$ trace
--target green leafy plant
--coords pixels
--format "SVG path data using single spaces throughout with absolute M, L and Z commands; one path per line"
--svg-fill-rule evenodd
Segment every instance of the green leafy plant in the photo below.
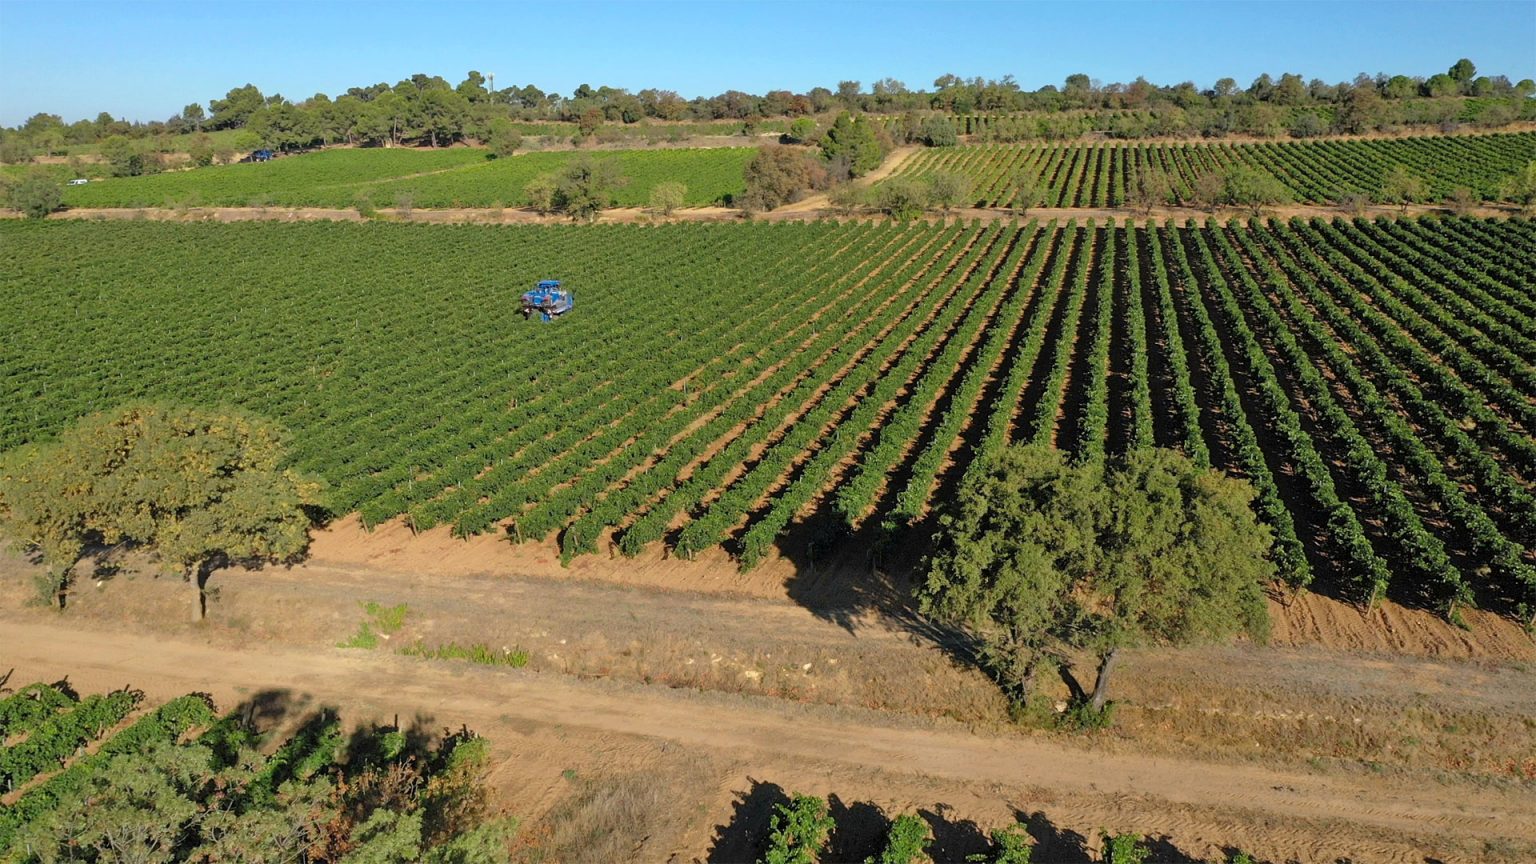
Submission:
M 760 864 L 815 864 L 835 824 L 829 815 L 826 800 L 813 796 L 795 795 L 788 805 L 778 804 L 771 819 L 771 831 L 768 849 Z

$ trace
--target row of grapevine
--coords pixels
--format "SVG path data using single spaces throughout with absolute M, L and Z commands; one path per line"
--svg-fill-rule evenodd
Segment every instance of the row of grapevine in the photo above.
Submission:
M 105 179 L 67 188 L 63 201 L 69 206 L 87 208 L 192 206 L 257 206 L 351 208 L 363 201 L 378 207 L 393 207 L 403 202 L 422 208 L 472 208 L 517 207 L 528 204 L 523 189 L 537 176 L 557 173 L 580 157 L 612 161 L 628 182 L 615 193 L 619 206 L 646 206 L 652 188 L 663 182 L 679 182 L 686 186 L 685 203 L 690 206 L 716 204 L 744 190 L 743 171 L 756 147 L 604 151 L 599 154 L 536 152 L 491 160 L 484 150 L 463 148 L 423 151 L 392 149 L 343 149 L 289 157 L 267 163 L 237 164 L 135 177 Z
M 343 735 L 339 719 L 328 709 L 308 718 L 290 738 L 276 740 L 246 722 L 243 708 L 219 718 L 206 694 L 191 694 L 165 702 L 101 739 L 88 754 L 62 754 L 51 777 L 29 785 L 0 808 L 0 861 L 121 860 L 198 861 L 299 860 L 325 862 L 369 860 L 460 861 L 470 849 L 480 850 L 473 860 L 490 860 L 511 837 L 511 822 L 490 812 L 479 780 L 488 756 L 486 742 L 466 730 L 441 734 L 366 724 Z M 98 705 L 139 702 L 143 694 L 126 690 L 81 699 L 76 712 Z M 7 760 L 23 745 L 0 751 Z
M 747 567 L 774 555 L 789 528 L 823 513 L 845 528 L 922 524 L 974 456 L 1014 442 L 1055 445 L 1088 459 L 1153 442 L 1251 480 L 1285 580 L 1300 586 L 1322 573 L 1361 596 L 1431 597 L 1445 609 L 1494 594 L 1536 602 L 1529 575 L 1536 529 L 1536 393 L 1531 346 L 1536 230 L 1525 220 L 1436 219 L 1411 221 L 1318 220 L 1248 226 L 802 223 L 570 227 L 76 224 L 0 225 L 0 317 L 11 335 L 0 358 L 0 447 L 43 437 L 84 412 L 143 397 L 238 403 L 288 426 L 298 468 L 327 480 L 335 513 L 361 512 L 366 525 L 401 517 L 418 531 L 494 532 L 559 546 L 562 557 L 668 548 L 688 557 L 723 548 Z M 552 325 L 521 322 L 514 291 L 546 274 L 568 279 L 581 297 L 577 313 Z
M 939 171 L 961 173 L 971 180 L 977 206 L 1007 206 L 1012 203 L 1019 176 L 1028 178 L 1041 194 L 1041 207 L 1121 207 L 1140 178 L 1152 171 L 1167 178 L 1181 200 L 1190 201 L 1198 177 L 1239 165 L 1271 174 L 1304 203 L 1332 203 L 1350 195 L 1380 193 L 1387 173 L 1399 165 L 1424 180 L 1428 197 L 1439 201 L 1463 186 L 1480 199 L 1499 199 L 1505 180 L 1536 157 L 1536 133 L 1521 132 L 1470 136 L 1429 136 L 1376 140 L 1311 141 L 1274 143 L 1116 143 L 1036 145 L 979 145 L 923 150 L 901 165 L 895 175 L 921 178 Z

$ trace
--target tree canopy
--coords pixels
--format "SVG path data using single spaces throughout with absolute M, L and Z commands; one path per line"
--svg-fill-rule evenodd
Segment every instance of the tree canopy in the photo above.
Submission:
M 1042 447 L 1013 447 L 986 458 L 966 474 L 953 503 L 942 516 L 919 597 L 923 612 L 965 627 L 979 638 L 983 661 L 1013 698 L 1023 701 L 1042 662 L 1062 663 L 1068 649 L 1088 650 L 1099 657 L 1100 673 L 1089 705 L 1099 711 L 1105 702 L 1110 672 L 1121 647 L 1146 643 L 1177 644 L 1225 638 L 1240 631 L 1264 639 L 1268 625 L 1263 589 L 1276 572 L 1268 556 L 1273 536 L 1250 509 L 1254 493 L 1249 484 L 1200 467 L 1174 450 L 1137 451 L 1115 462 L 1072 464 L 1062 452 Z
M 49 572 L 44 586 L 62 602 L 70 571 L 89 543 L 128 543 L 154 548 L 167 568 L 184 576 L 198 590 L 194 618 L 203 617 L 205 583 L 210 568 L 230 561 L 281 561 L 294 559 L 307 548 L 311 509 L 318 503 L 319 485 L 283 468 L 287 453 L 283 437 L 276 427 L 236 409 L 208 410 L 161 404 L 143 404 L 91 415 L 64 430 L 56 441 L 22 447 L 0 458 L 0 515 L 8 532 L 41 553 Z
M 616 191 L 627 183 L 628 179 L 621 174 L 617 161 L 584 157 L 575 160 L 560 173 L 555 185 L 553 197 L 554 209 L 565 213 L 578 220 L 593 221 L 601 211 L 614 205 Z

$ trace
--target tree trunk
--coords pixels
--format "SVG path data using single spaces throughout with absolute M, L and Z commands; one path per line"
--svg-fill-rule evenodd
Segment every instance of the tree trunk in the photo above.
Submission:
M 207 576 L 207 566 L 205 562 L 199 562 L 188 567 L 187 580 L 193 587 L 196 593 L 195 600 L 192 611 L 191 620 L 195 623 L 203 621 L 206 613 L 206 601 L 205 588 Z
M 1090 705 L 1095 713 L 1102 711 L 1107 700 L 1108 683 L 1113 667 L 1117 661 L 1119 647 L 1110 649 L 1101 659 L 1097 674 L 1094 690 Z

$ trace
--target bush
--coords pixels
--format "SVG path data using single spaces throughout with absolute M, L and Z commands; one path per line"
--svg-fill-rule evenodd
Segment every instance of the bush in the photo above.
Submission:
M 931 205 L 946 212 L 965 200 L 972 190 L 972 184 L 968 177 L 960 173 L 947 171 L 938 171 L 927 176 L 928 200 Z
M 557 181 L 553 175 L 545 174 L 536 177 L 524 186 L 523 193 L 528 205 L 543 216 L 554 212 L 555 208 Z
M 903 221 L 916 218 L 922 214 L 929 200 L 929 191 L 925 186 L 913 180 L 903 177 L 896 177 L 878 186 L 875 191 L 876 206 L 883 212 L 899 221 Z
M 30 218 L 43 218 L 63 207 L 63 187 L 55 177 L 43 168 L 30 168 L 20 180 L 8 185 L 4 190 L 5 205 L 20 212 Z
M 1140 843 L 1138 837 L 1129 834 L 1113 835 L 1105 835 L 1103 839 L 1104 845 L 1104 853 L 1103 858 L 1104 864 L 1144 864 L 1149 854 L 1148 848 Z
M 761 148 L 744 170 L 745 190 L 740 201 L 742 209 L 749 211 L 769 210 L 800 199 L 810 191 L 827 186 L 827 173 L 813 156 L 802 150 L 780 145 L 769 145 Z
M 901 814 L 891 824 L 887 834 L 886 845 L 878 860 L 878 864 L 913 864 L 923 858 L 930 835 L 928 825 L 919 817 L 909 814 Z M 865 864 L 875 864 L 875 859 L 869 859 Z
M 784 137 L 787 143 L 800 144 L 810 143 L 817 134 L 817 126 L 815 120 L 809 117 L 800 117 L 793 121 Z
M 866 189 L 849 183 L 842 183 L 832 188 L 828 194 L 829 203 L 834 211 L 841 215 L 850 215 L 865 205 L 867 198 Z
M 649 197 L 650 207 L 653 211 L 663 216 L 671 216 L 673 211 L 683 206 L 686 199 L 686 185 L 679 182 L 669 181 L 657 184 L 652 190 Z
M 1255 215 L 1259 215 L 1264 207 L 1287 203 L 1291 197 L 1289 190 L 1278 180 L 1267 172 L 1244 166 L 1237 166 L 1229 170 L 1223 179 L 1223 198 L 1225 203 L 1248 209 Z
M 795 795 L 789 805 L 778 804 L 771 820 L 771 831 L 769 847 L 762 860 L 764 864 L 815 864 L 834 824 L 824 800 L 813 796 Z
M 954 122 L 946 117 L 934 117 L 923 122 L 921 134 L 921 139 L 928 147 L 945 147 L 958 145 L 958 133 Z

